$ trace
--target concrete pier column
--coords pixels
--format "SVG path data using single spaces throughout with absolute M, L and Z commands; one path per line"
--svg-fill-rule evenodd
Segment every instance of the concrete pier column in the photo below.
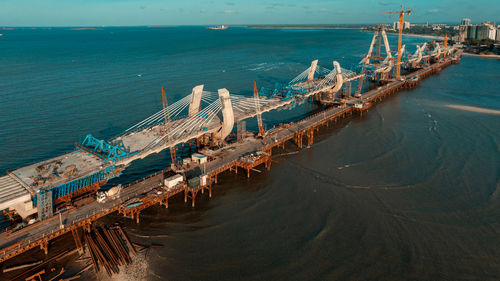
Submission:
M 223 88 L 218 90 L 220 101 L 222 106 L 222 110 L 223 120 L 221 129 L 214 135 L 219 142 L 223 142 L 226 137 L 230 134 L 234 126 L 235 119 L 229 92 L 227 89 Z
M 340 65 L 337 61 L 333 61 L 333 65 L 336 71 L 336 83 L 332 91 L 334 94 L 338 92 L 342 86 L 343 84 L 343 80 L 342 71 Z
M 317 67 L 318 61 L 319 60 L 314 60 L 313 62 L 312 60 L 311 66 L 310 66 L 307 80 L 310 81 L 312 81 L 314 79 L 314 75 Z
M 192 95 L 191 100 L 189 107 L 189 111 L 188 113 L 189 117 L 190 117 L 196 114 L 200 111 L 201 97 L 202 97 L 203 89 L 204 85 L 199 85 L 195 87 L 194 87 L 192 91 Z

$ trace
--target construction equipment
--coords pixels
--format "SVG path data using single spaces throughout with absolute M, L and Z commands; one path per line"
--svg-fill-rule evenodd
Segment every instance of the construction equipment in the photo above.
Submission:
M 165 141 L 166 140 L 168 143 L 169 137 L 168 128 L 170 119 L 168 107 L 168 102 L 163 85 L 161 88 L 162 92 L 162 101 L 164 116 L 165 120 L 164 125 L 162 130 L 161 128 L 161 135 L 166 137 Z M 177 161 L 176 154 L 176 148 L 171 146 L 170 150 L 170 154 L 172 163 L 175 164 Z
M 370 78 L 377 80 L 384 80 L 388 79 L 389 73 L 394 65 L 393 58 L 391 52 L 384 25 L 376 25 L 373 37 L 367 55 L 359 62 L 363 64 L 363 73 L 367 74 L 366 70 L 368 65 L 371 65 L 370 68 L 374 68 L 370 72 Z M 385 57 L 380 53 L 382 39 L 386 52 Z M 374 48 L 376 49 L 376 56 L 372 55 Z
M 447 47 L 448 39 L 447 34 L 445 34 L 444 45 L 444 53 L 443 55 L 445 59 L 447 55 Z
M 253 83 L 254 89 L 254 95 L 255 105 L 257 113 L 257 117 L 259 133 L 259 136 L 262 136 L 264 132 L 263 127 L 262 116 L 260 110 L 259 93 L 256 84 L 255 80 Z
M 399 13 L 399 23 L 398 44 L 398 52 L 396 74 L 396 79 L 400 79 L 400 73 L 401 53 L 402 39 L 402 35 L 404 20 L 404 15 L 406 12 L 409 16 L 412 12 L 412 10 L 410 10 L 404 11 L 402 4 L 401 6 L 401 10 L 399 11 L 381 11 L 381 13 Z

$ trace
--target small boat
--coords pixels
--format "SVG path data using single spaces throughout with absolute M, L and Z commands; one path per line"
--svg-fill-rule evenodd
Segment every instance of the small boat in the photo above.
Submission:
M 206 27 L 206 29 L 215 30 L 224 30 L 228 28 L 228 27 L 224 25 L 219 25 L 221 26 L 210 27 Z

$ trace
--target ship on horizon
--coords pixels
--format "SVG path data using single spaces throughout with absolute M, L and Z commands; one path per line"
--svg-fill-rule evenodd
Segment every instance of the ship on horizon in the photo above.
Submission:
M 224 25 L 220 25 L 218 26 L 206 27 L 206 29 L 215 30 L 224 30 L 228 28 L 229 27 Z

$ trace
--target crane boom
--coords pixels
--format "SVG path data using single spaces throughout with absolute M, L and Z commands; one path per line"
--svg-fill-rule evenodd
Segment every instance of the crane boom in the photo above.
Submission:
M 444 45 L 444 58 L 446 58 L 447 54 L 447 49 L 448 39 L 447 34 L 445 34 Z
M 254 89 L 254 97 L 255 105 L 257 113 L 257 119 L 258 123 L 259 135 L 262 136 L 264 132 L 263 128 L 262 117 L 260 110 L 260 105 L 258 89 L 257 88 L 255 80 L 253 83 Z

